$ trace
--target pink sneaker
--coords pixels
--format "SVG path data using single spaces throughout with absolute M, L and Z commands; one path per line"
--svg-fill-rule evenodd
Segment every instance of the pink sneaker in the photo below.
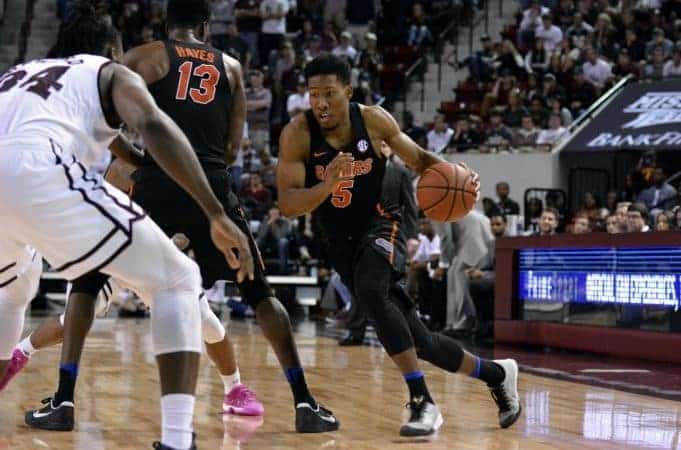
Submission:
M 3 391 L 12 379 L 15 376 L 26 366 L 29 361 L 29 357 L 26 356 L 22 351 L 18 349 L 14 349 L 11 359 L 4 374 L 0 380 L 0 391 Z
M 232 388 L 229 393 L 225 395 L 223 405 L 223 410 L 225 414 L 232 414 L 246 416 L 260 416 L 264 414 L 264 407 L 257 399 L 254 392 L 244 385 L 240 384 Z

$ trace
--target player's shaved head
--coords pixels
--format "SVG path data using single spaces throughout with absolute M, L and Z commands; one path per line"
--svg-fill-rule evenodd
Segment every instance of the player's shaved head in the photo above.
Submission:
M 71 3 L 66 12 L 66 18 L 60 27 L 54 52 L 54 56 L 64 58 L 79 54 L 103 55 L 108 44 L 114 35 L 111 27 L 98 17 L 90 1 L 78 0 Z
M 209 21 L 211 14 L 211 6 L 209 0 L 169 0 L 167 6 L 166 14 L 168 27 L 181 27 L 192 28 Z

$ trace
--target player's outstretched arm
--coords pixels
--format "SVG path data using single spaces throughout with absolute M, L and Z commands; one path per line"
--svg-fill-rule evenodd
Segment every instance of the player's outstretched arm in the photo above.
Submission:
M 110 86 L 111 98 L 116 112 L 125 123 L 143 137 L 149 153 L 164 171 L 195 199 L 210 221 L 211 227 L 211 235 L 216 245 L 226 255 L 229 265 L 234 269 L 239 268 L 238 278 L 253 277 L 253 260 L 246 237 L 233 222 L 226 217 L 222 206 L 215 196 L 197 159 L 186 136 L 168 116 L 158 108 L 141 77 L 125 67 L 117 64 L 112 64 L 104 70 L 112 70 Z M 238 259 L 234 252 L 233 249 L 238 249 Z
M 283 130 L 280 137 L 280 151 L 276 177 L 280 212 L 287 217 L 295 217 L 300 216 L 315 209 L 325 201 L 337 187 L 340 181 L 351 179 L 351 177 L 341 177 L 342 168 L 350 163 L 353 159 L 350 154 L 339 153 L 326 169 L 326 178 L 311 188 L 305 188 L 305 162 L 309 153 L 309 132 L 304 122 L 304 117 L 298 116 L 287 125 Z
M 391 148 L 405 163 L 409 168 L 418 174 L 422 174 L 424 170 L 433 165 L 444 161 L 440 157 L 423 149 L 419 146 L 408 136 L 400 130 L 399 126 L 391 114 L 379 106 L 364 107 L 363 114 L 370 135 L 386 142 Z

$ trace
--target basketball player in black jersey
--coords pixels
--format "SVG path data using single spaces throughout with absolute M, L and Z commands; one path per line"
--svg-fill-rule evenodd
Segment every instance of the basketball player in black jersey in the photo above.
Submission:
M 251 253 L 257 257 L 259 253 L 237 198 L 230 188 L 231 182 L 226 167 L 236 156 L 243 131 L 245 115 L 245 97 L 241 81 L 242 77 L 240 63 L 206 44 L 210 6 L 209 0 L 169 0 L 167 8 L 169 41 L 150 43 L 131 50 L 123 57 L 123 63 L 142 76 L 157 103 L 186 133 L 213 189 L 227 214 L 249 239 Z M 188 238 L 201 272 L 204 288 L 209 288 L 219 279 L 235 280 L 235 272 L 228 266 L 218 250 L 210 241 L 209 224 L 201 216 L 197 204 L 162 172 L 152 159 L 146 158 L 133 176 L 135 183 L 132 196 L 169 236 L 182 232 Z M 257 320 L 280 362 L 293 392 L 296 414 L 296 428 L 298 432 L 311 433 L 337 430 L 340 424 L 331 411 L 319 405 L 308 390 L 286 310 L 276 298 L 267 281 L 262 261 L 258 256 L 253 279 L 246 278 L 237 280 L 243 299 L 254 309 Z M 104 284 L 105 278 L 94 275 L 84 290 L 94 296 Z M 232 352 L 230 343 L 220 346 L 219 350 Z M 222 359 L 226 356 L 210 352 L 212 358 Z M 92 321 L 92 307 L 88 319 Z
M 427 388 L 423 374 L 419 369 L 418 357 L 446 370 L 470 375 L 486 382 L 498 406 L 500 425 L 505 428 L 513 424 L 521 414 L 517 390 L 517 365 L 514 360 L 486 361 L 466 352 L 451 338 L 430 332 L 418 318 L 414 303 L 397 282 L 400 276 L 399 269 L 405 253 L 405 239 L 400 230 L 399 205 L 382 203 L 382 183 L 386 162 L 378 150 L 384 141 L 411 169 L 420 174 L 428 167 L 443 160 L 423 150 L 401 131 L 392 116 L 380 107 L 370 107 L 351 103 L 350 68 L 342 58 L 330 55 L 323 55 L 308 63 L 305 72 L 312 110 L 295 118 L 284 128 L 280 140 L 280 154 L 277 176 L 280 209 L 285 216 L 294 217 L 315 210 L 330 243 L 330 262 L 373 320 L 379 339 L 404 376 L 409 390 L 411 415 L 400 431 L 401 436 L 431 435 L 442 423 L 442 417 Z

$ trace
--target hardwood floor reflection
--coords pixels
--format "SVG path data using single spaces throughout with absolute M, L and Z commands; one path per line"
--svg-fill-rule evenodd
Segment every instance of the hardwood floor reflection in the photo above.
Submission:
M 340 348 L 334 340 L 300 335 L 297 339 L 308 380 L 318 400 L 335 412 L 341 422 L 340 432 L 317 435 L 300 435 L 293 431 L 294 416 L 289 389 L 274 356 L 256 326 L 239 324 L 231 327 L 239 356 L 243 380 L 256 391 L 266 409 L 264 419 L 221 416 L 222 385 L 210 363 L 204 359 L 200 373 L 195 425 L 201 450 L 266 449 L 351 449 L 384 450 L 397 448 L 502 450 L 563 449 L 681 448 L 680 429 L 681 403 L 523 374 L 520 379 L 520 392 L 524 410 L 523 415 L 511 429 L 498 429 L 495 406 L 483 384 L 470 378 L 445 373 L 426 364 L 425 370 L 429 386 L 445 417 L 444 427 L 434 436 L 423 439 L 405 439 L 397 436 L 406 400 L 406 390 L 400 376 L 381 348 Z M 121 449 L 149 449 L 159 434 L 159 386 L 151 345 L 148 321 L 104 319 L 96 322 L 86 348 L 77 389 L 77 429 L 71 433 L 58 433 L 29 430 L 23 424 L 23 411 L 35 407 L 55 389 L 59 353 L 57 348 L 37 353 L 28 366 L 0 396 L 0 449 L 116 450 Z

